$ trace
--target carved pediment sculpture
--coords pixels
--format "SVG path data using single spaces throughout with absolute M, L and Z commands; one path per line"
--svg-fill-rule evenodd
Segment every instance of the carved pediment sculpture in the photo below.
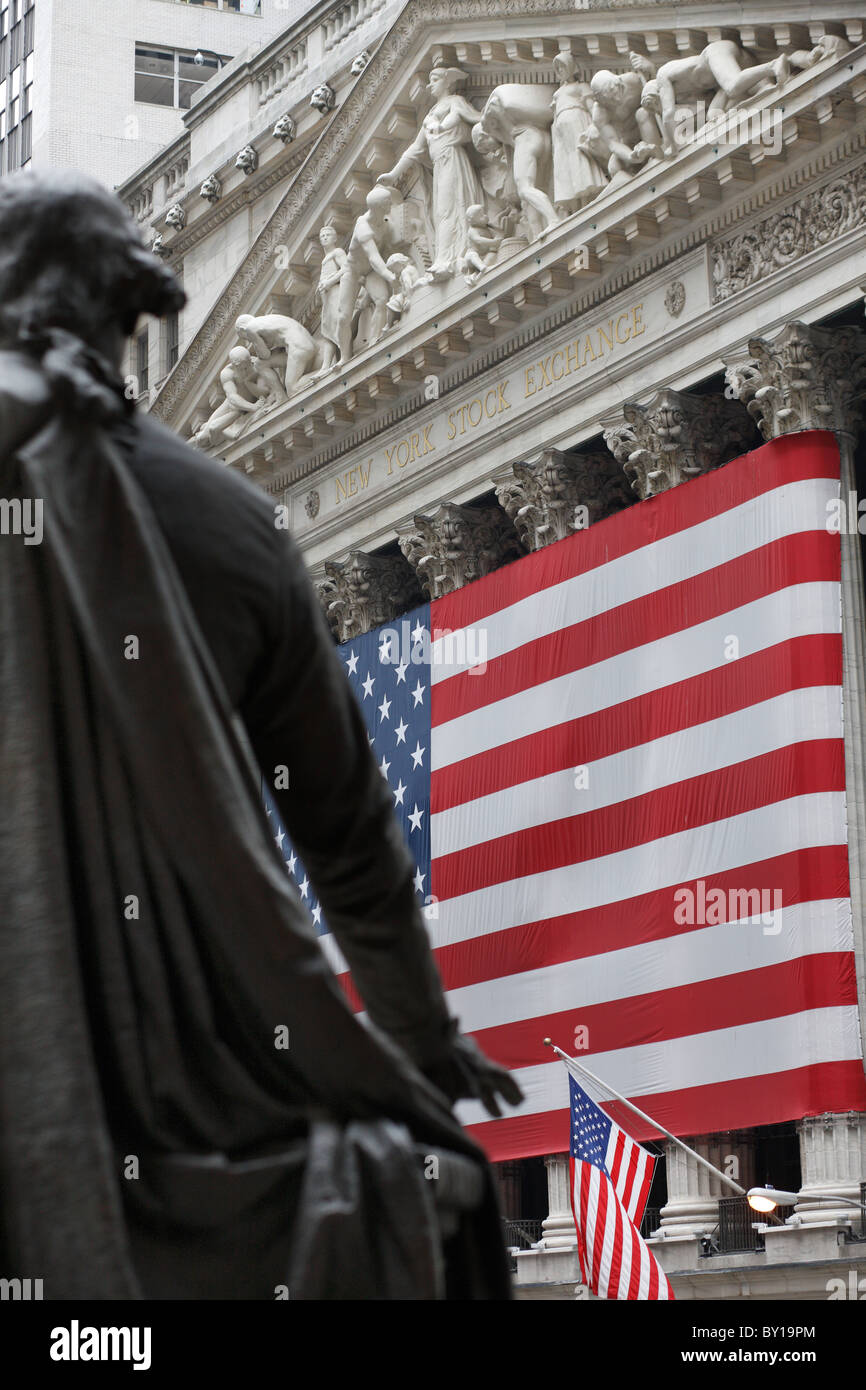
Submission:
M 262 414 L 281 399 L 282 384 L 278 375 L 268 363 L 253 356 L 246 346 L 237 346 L 230 351 L 228 362 L 219 375 L 224 398 L 211 415 L 194 433 L 191 441 L 201 448 L 213 447 L 226 440 L 234 442 Z
M 710 43 L 698 54 L 673 59 L 656 68 L 650 60 L 632 52 L 630 58 L 633 68 L 645 81 L 641 106 L 657 115 L 664 139 L 663 151 L 668 156 L 678 153 L 682 140 L 677 138 L 677 124 L 682 121 L 683 108 L 701 101 L 708 103 L 707 114 L 711 120 L 715 114 L 730 110 L 764 90 L 782 85 L 790 76 L 790 61 L 784 53 L 771 61 L 755 65 L 739 44 L 729 39 L 721 39 Z
M 432 166 L 432 187 L 427 195 L 429 217 L 434 233 L 435 246 L 429 275 L 432 280 L 443 280 L 457 273 L 460 262 L 470 249 L 468 209 L 485 201 L 477 169 L 468 152 L 473 127 L 481 115 L 458 90 L 467 80 L 462 69 L 436 64 L 430 72 L 428 87 L 434 99 L 433 105 L 423 120 L 417 136 L 391 170 L 379 175 L 378 182 L 392 188 L 416 166 Z
M 162 234 L 157 234 L 153 239 L 150 247 L 151 253 L 161 258 L 166 258 L 169 254 L 168 248 L 165 245 Z
M 356 56 L 351 65 L 350 70 L 352 76 L 358 76 L 366 67 L 370 61 L 371 55 L 367 49 L 364 49 Z
M 723 116 L 764 95 L 772 102 L 790 76 L 837 61 L 847 53 L 848 41 L 813 25 L 814 47 L 794 48 L 804 30 L 794 27 L 787 47 L 779 50 L 783 29 L 766 25 L 706 41 L 702 30 L 649 46 L 632 35 L 635 50 L 617 62 L 599 57 L 616 50 L 574 32 L 555 36 L 548 26 L 535 43 L 478 38 L 429 43 L 426 90 L 419 76 L 419 51 L 406 49 L 403 73 L 392 63 L 393 107 L 383 109 L 380 60 L 404 42 L 398 34 L 384 38 L 373 63 L 365 50 L 352 66 L 357 77 L 320 148 L 311 154 L 295 182 L 317 222 L 290 189 L 219 303 L 207 345 L 223 342 L 241 309 L 269 324 L 273 340 L 239 338 L 254 363 L 269 365 L 281 382 L 279 403 L 392 335 L 402 349 L 401 322 L 434 323 L 442 295 L 434 286 L 460 275 L 472 286 L 538 237 L 549 237 L 562 220 L 577 217 L 611 189 L 626 184 L 653 162 L 675 158 L 706 117 Z M 218 361 L 205 382 L 201 358 L 207 331 L 192 340 L 200 355 L 174 375 L 163 397 L 171 410 L 181 386 L 199 372 L 188 418 L 202 418 L 201 397 L 213 390 Z M 199 440 L 249 426 L 247 418 L 276 392 L 264 391 L 228 416 L 221 402 L 217 424 L 197 432 Z M 489 328 L 446 337 L 446 353 L 475 348 Z M 335 108 L 335 89 L 323 81 L 311 94 L 310 103 L 325 116 Z M 287 143 L 296 137 L 296 121 L 287 111 L 273 127 L 273 138 Z M 648 461 L 644 477 L 633 459 L 636 489 L 660 487 L 657 466 Z M 390 362 L 381 398 L 421 368 L 400 372 Z M 360 114 L 368 82 L 379 113 L 373 130 Z M 233 161 L 247 176 L 257 168 L 257 150 L 249 145 Z M 348 384 L 351 403 L 330 413 L 329 429 L 356 409 L 357 392 Z M 275 450 L 305 447 L 293 421 Z M 223 191 L 215 173 L 201 185 L 201 195 L 214 203 Z M 186 219 L 179 202 L 165 216 L 166 227 L 182 230 Z M 331 132 L 334 146 L 343 152 L 339 175 L 328 151 Z M 435 363 L 440 349 L 436 340 L 417 349 Z M 310 274 L 318 239 L 323 253 L 317 279 Z M 673 290 L 667 302 L 672 317 L 683 307 Z M 311 443 L 316 438 L 305 418 L 299 430 Z

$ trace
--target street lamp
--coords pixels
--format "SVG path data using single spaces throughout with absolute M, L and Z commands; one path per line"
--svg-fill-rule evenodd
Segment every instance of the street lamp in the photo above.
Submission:
M 779 1206 L 793 1206 L 799 1199 L 799 1194 L 777 1189 L 769 1185 L 765 1187 L 756 1187 L 749 1190 L 746 1195 L 749 1204 L 753 1210 L 763 1213 L 771 1213 Z M 849 1205 L 860 1210 L 861 1202 L 840 1195 L 830 1194 L 810 1195 L 808 1198 L 809 1202 L 822 1201 L 837 1204 Z

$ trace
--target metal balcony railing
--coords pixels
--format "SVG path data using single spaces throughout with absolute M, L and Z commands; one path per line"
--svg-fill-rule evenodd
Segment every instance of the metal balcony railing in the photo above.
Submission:
M 504 1234 L 506 1246 L 510 1249 L 528 1250 L 542 1238 L 542 1219 L 503 1219 Z

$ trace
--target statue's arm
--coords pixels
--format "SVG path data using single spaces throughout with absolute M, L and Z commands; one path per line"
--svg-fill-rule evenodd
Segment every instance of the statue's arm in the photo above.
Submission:
M 429 149 L 425 130 L 422 125 L 413 143 L 405 150 L 391 170 L 379 175 L 378 182 L 389 186 L 395 183 L 416 164 L 429 162 Z
M 501 1093 L 516 1103 L 512 1081 L 457 1036 L 446 1002 L 414 886 L 415 867 L 393 812 L 394 799 L 370 749 L 365 725 L 296 546 L 285 532 L 274 533 L 280 556 L 279 593 L 270 609 L 277 627 L 267 645 L 266 664 L 241 711 L 259 762 L 271 787 L 277 765 L 288 767 L 288 788 L 273 792 L 281 815 L 372 1021 L 400 1044 L 452 1097 Z

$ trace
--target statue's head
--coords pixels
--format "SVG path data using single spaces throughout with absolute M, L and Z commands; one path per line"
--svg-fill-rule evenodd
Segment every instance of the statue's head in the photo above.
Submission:
M 428 79 L 428 88 L 435 98 L 454 93 L 460 86 L 466 82 L 466 75 L 460 68 L 450 68 L 440 64 L 434 64 Z
M 466 214 L 467 220 L 471 226 L 481 226 L 487 224 L 487 218 L 484 206 L 481 204 L 475 204 L 467 207 Z
M 608 70 L 600 70 L 591 79 L 590 86 L 592 93 L 602 105 L 612 108 L 619 107 L 630 95 L 630 88 L 636 84 L 636 97 L 642 88 L 642 80 L 637 73 L 614 73 Z
M 576 63 L 572 54 L 567 52 L 558 52 L 553 59 L 553 73 L 559 83 L 565 83 L 573 80 L 576 68 Z
M 186 298 L 173 272 L 146 248 L 138 227 L 118 198 L 92 179 L 76 171 L 17 172 L 0 180 L 0 341 L 18 339 L 22 334 L 58 327 L 76 335 L 93 348 L 108 356 L 133 333 L 140 315 L 162 317 L 181 308 Z
M 235 324 L 236 329 L 239 336 L 244 337 L 248 334 L 253 323 L 253 315 L 245 314 L 238 317 Z
M 410 263 L 410 258 L 403 253 L 394 253 L 387 258 L 386 263 L 387 268 L 392 271 L 395 275 L 399 275 Z
M 366 204 L 369 210 L 380 214 L 388 211 L 392 205 L 392 198 L 390 190 L 383 185 L 375 185 L 367 195 Z
M 230 351 L 228 357 L 229 365 L 236 369 L 242 371 L 249 368 L 252 364 L 252 358 L 248 349 L 243 346 L 235 346 Z
M 497 153 L 500 148 L 499 142 L 492 137 L 483 127 L 480 123 L 476 123 L 471 130 L 471 139 L 476 150 L 483 155 L 491 155 Z
M 318 235 L 320 243 L 325 250 L 332 248 L 336 244 L 337 238 L 337 234 L 336 230 L 333 226 L 326 224 L 320 230 Z

